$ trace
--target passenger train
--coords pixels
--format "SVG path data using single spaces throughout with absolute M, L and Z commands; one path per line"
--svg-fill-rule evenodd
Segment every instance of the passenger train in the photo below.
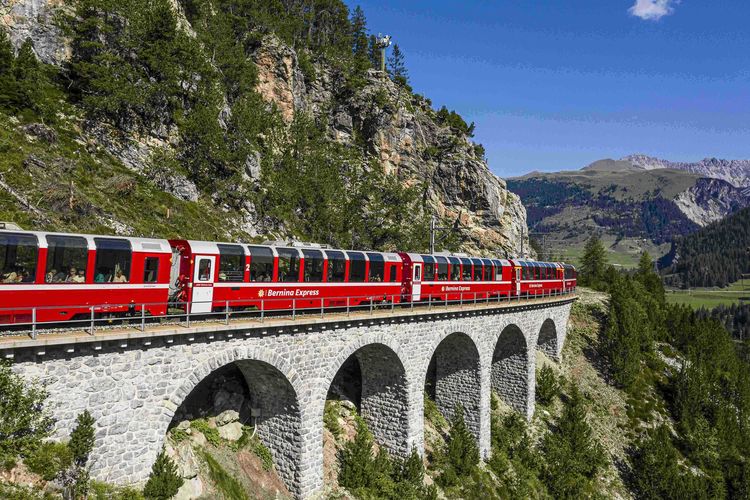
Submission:
M 494 259 L 445 254 L 392 253 L 331 249 L 307 245 L 284 246 L 86 235 L 0 229 L 0 324 L 65 321 L 81 317 L 98 317 L 138 315 L 163 316 L 172 308 L 199 314 L 222 310 L 274 310 L 348 306 L 376 303 L 412 303 L 434 301 L 462 301 L 526 297 L 573 291 L 576 286 L 576 271 L 572 265 L 520 259 Z

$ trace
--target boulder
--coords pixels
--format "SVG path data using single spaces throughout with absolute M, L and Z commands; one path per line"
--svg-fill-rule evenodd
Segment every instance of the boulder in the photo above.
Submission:
M 203 447 L 207 445 L 207 440 L 203 433 L 201 432 L 195 432 L 190 435 L 190 439 L 191 443 L 197 446 Z
M 182 420 L 176 427 L 177 430 L 185 431 L 189 431 L 191 426 L 191 425 L 190 421 L 186 420 Z
M 230 441 L 236 441 L 240 439 L 243 433 L 243 425 L 239 422 L 233 422 L 222 426 L 218 428 L 219 435 L 224 439 Z
M 183 478 L 188 479 L 196 477 L 199 471 L 199 463 L 191 444 L 190 441 L 183 441 L 175 446 L 166 445 L 165 450 L 168 456 L 173 460 L 177 467 L 178 474 Z
M 239 419 L 239 413 L 234 410 L 225 410 L 220 414 L 216 417 L 215 422 L 216 420 L 216 425 L 220 427 L 229 424 L 233 422 L 237 422 Z
M 171 500 L 190 500 L 198 498 L 203 494 L 203 485 L 201 480 L 198 476 L 185 481 L 176 494 Z

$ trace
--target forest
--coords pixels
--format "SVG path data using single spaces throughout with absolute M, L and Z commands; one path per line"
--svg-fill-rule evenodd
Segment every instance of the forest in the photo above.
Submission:
M 740 279 L 743 274 L 750 273 L 750 208 L 745 208 L 692 234 L 678 238 L 674 241 L 670 252 L 665 258 L 663 274 L 665 274 L 665 283 L 671 286 L 687 288 L 692 287 L 724 287 Z

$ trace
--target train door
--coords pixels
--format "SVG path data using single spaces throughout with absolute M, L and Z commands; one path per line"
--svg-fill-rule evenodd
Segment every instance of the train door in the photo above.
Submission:
M 519 267 L 515 267 L 515 272 L 516 296 L 520 296 L 521 292 L 521 268 Z
M 191 313 L 206 313 L 212 311 L 213 289 L 213 279 L 216 256 L 197 256 L 194 269 L 192 301 L 191 306 Z
M 422 271 L 423 263 L 414 263 L 413 268 L 412 293 L 412 301 L 416 302 L 421 299 L 421 289 Z

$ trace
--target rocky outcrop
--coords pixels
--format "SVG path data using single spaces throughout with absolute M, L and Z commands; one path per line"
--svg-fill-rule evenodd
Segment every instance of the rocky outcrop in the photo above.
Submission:
M 740 209 L 750 205 L 750 197 L 746 196 L 743 191 L 722 180 L 704 178 L 698 180 L 694 186 L 678 194 L 674 200 L 679 209 L 691 220 L 702 227 L 708 224 L 722 219 L 728 215 Z
M 5 27 L 13 44 L 17 49 L 28 37 L 33 41 L 36 54 L 45 63 L 60 65 L 70 57 L 70 50 L 60 30 L 56 25 L 54 17 L 65 5 L 65 0 L 7 0 L 0 3 L 0 25 Z
M 429 103 L 401 88 L 374 69 L 369 72 L 364 86 L 346 99 L 333 99 L 342 81 L 331 69 L 315 63 L 315 78 L 309 81 L 299 68 L 297 55 L 273 36 L 265 37 L 253 57 L 259 71 L 257 90 L 263 98 L 277 107 L 285 121 L 290 122 L 297 113 L 308 113 L 329 125 L 327 131 L 331 139 L 352 146 L 356 137 L 365 143 L 368 154 L 380 160 L 386 172 L 403 184 L 424 186 L 424 199 L 427 210 L 446 221 L 458 220 L 465 251 L 515 255 L 526 232 L 526 214 L 520 198 L 509 192 L 504 181 L 491 173 L 486 161 L 477 155 L 474 144 L 467 136 L 439 123 Z

